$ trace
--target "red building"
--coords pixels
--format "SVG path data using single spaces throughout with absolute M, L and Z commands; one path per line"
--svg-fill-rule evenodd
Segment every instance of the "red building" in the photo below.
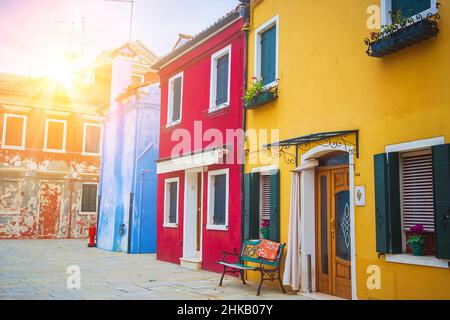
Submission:
M 242 106 L 244 59 L 244 34 L 241 30 L 244 21 L 240 6 L 226 16 L 161 59 L 153 68 L 159 69 L 161 82 L 161 119 L 159 161 L 158 160 L 157 255 L 158 259 L 183 265 L 187 267 L 218 271 L 217 261 L 221 259 L 221 251 L 238 252 L 241 244 L 241 168 L 240 163 L 242 156 L 239 152 L 244 149 L 235 142 L 239 139 L 226 139 L 243 127 L 243 110 Z

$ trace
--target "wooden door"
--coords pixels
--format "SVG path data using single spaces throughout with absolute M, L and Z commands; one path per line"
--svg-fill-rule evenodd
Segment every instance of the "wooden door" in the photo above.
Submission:
M 349 177 L 348 166 L 341 167 L 318 169 L 316 177 L 317 195 L 316 215 L 317 237 L 316 242 L 317 246 L 317 283 L 318 291 L 324 293 L 338 296 L 344 298 L 351 299 L 351 242 Z

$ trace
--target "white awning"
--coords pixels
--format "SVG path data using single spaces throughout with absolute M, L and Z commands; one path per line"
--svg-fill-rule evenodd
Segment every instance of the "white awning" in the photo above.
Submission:
M 222 163 L 224 155 L 227 155 L 227 150 L 223 148 L 219 149 L 201 152 L 177 158 L 171 159 L 157 163 L 157 174 L 163 174 L 178 171 L 182 171 L 195 168 L 218 164 Z

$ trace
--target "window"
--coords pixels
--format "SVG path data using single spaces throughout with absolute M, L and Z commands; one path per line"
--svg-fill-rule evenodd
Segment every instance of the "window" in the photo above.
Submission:
M 402 12 L 403 17 L 407 18 L 410 17 L 416 19 L 416 15 L 420 14 L 423 18 L 431 14 L 433 15 L 438 13 L 437 4 L 437 0 L 382 0 L 381 3 L 382 21 L 382 25 L 388 25 L 393 23 L 392 21 L 391 14 L 400 11 Z
M 27 117 L 22 115 L 6 114 L 4 116 L 3 130 L 2 143 L 2 148 L 7 149 L 24 150 L 25 148 L 26 133 Z
M 19 210 L 19 204 L 20 186 L 19 181 L 15 180 L 9 180 L 5 179 L 0 181 L 0 213 L 12 214 L 10 213 Z
M 278 73 L 278 46 L 279 22 L 278 16 L 276 16 L 270 20 L 256 30 L 255 45 L 255 76 L 259 79 L 263 79 L 263 84 L 267 87 L 271 87 L 277 85 Z
M 386 153 L 375 155 L 374 161 L 376 241 L 377 253 L 387 254 L 387 261 L 441 267 L 448 267 L 448 262 L 444 262 L 439 259 L 450 259 L 450 247 L 448 243 L 448 231 L 450 227 L 450 192 L 450 144 L 444 144 L 444 137 L 433 138 L 397 144 L 386 147 Z M 427 238 L 425 246 L 425 257 L 413 257 L 405 242 L 409 236 L 409 228 L 417 224 L 422 224 L 427 234 Z
M 51 152 L 66 152 L 66 142 L 67 124 L 67 120 L 61 120 L 47 119 L 46 122 L 44 142 L 44 151 Z
M 270 176 L 268 175 L 261 175 L 260 178 L 260 226 L 262 222 L 261 221 L 266 220 L 270 221 Z
M 83 154 L 90 155 L 98 155 L 100 154 L 101 142 L 101 138 L 102 130 L 101 125 L 97 124 L 85 123 L 84 128 L 83 152 Z
M 98 202 L 97 192 L 98 184 L 94 183 L 83 183 L 82 187 L 81 208 L 81 212 L 85 214 L 95 214 L 97 211 L 97 200 Z
M 401 154 L 401 185 L 402 201 L 403 223 L 403 228 L 407 233 L 412 226 L 418 224 L 422 224 L 427 232 L 434 232 L 435 228 L 434 223 L 433 183 L 432 161 L 431 149 L 424 151 L 405 153 Z
M 165 180 L 165 193 L 164 216 L 164 227 L 178 227 L 178 219 L 179 185 L 179 178 L 173 178 Z
M 211 86 L 210 95 L 211 99 L 210 104 L 210 111 L 213 111 L 229 105 L 230 101 L 231 57 L 231 45 L 230 45 L 211 56 Z
M 229 179 L 229 169 L 224 169 L 226 170 L 221 170 L 209 172 L 208 177 L 208 222 L 207 229 L 214 230 L 228 230 L 228 213 Z
M 183 73 L 179 73 L 181 74 L 176 75 L 169 80 L 168 109 L 168 113 L 167 126 L 171 126 L 180 123 L 181 119 L 182 111 L 182 106 L 183 84 Z
M 142 75 L 137 74 L 133 74 L 132 77 L 132 83 L 135 84 L 139 84 L 144 83 L 144 76 Z

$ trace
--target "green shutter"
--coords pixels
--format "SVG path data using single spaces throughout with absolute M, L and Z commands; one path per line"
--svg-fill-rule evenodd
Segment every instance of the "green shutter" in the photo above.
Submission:
M 431 8 L 431 0 L 392 0 L 392 12 L 395 13 L 401 10 L 403 17 L 407 18 L 414 16 L 422 12 Z
M 249 240 L 250 238 L 250 207 L 251 199 L 250 201 L 251 195 L 251 174 L 245 174 L 244 179 L 244 186 L 245 190 L 244 199 L 244 205 L 243 230 L 242 232 L 243 240 Z
M 389 184 L 388 188 L 389 200 L 389 229 L 391 248 L 390 253 L 399 254 L 403 252 L 402 237 L 402 220 L 400 198 L 400 180 L 399 157 L 399 153 L 388 153 L 388 178 Z
M 182 98 L 181 94 L 182 88 L 182 77 L 178 77 L 180 78 L 176 78 L 173 82 L 173 102 L 172 119 L 171 119 L 173 122 L 178 121 L 181 119 L 181 102 Z
M 261 75 L 264 85 L 270 84 L 276 80 L 276 26 L 273 26 L 261 35 Z
M 260 202 L 260 173 L 256 172 L 257 173 L 252 173 L 251 182 L 251 191 L 250 204 L 251 208 L 250 213 L 250 239 L 260 239 L 260 231 L 259 233 L 260 225 L 260 218 L 259 214 Z
M 379 154 L 374 156 L 375 180 L 375 207 L 376 229 L 376 247 L 378 253 L 402 253 L 402 238 L 401 221 L 399 167 L 399 157 L 398 153 L 392 153 L 388 154 Z
M 446 259 L 450 259 L 450 145 L 440 145 L 432 148 L 433 170 L 434 198 L 435 222 L 436 254 L 436 258 Z
M 226 221 L 226 216 L 225 218 L 226 210 L 226 175 L 218 175 L 213 179 L 215 180 L 214 185 L 214 204 L 213 223 L 216 225 L 225 225 Z
M 390 249 L 389 243 L 389 229 L 388 225 L 389 221 L 388 185 L 388 177 L 387 154 L 379 154 L 374 156 L 374 167 L 375 171 L 374 175 L 375 181 L 375 207 L 376 229 L 376 249 L 378 253 L 389 253 Z
M 270 240 L 277 242 L 280 242 L 280 174 L 278 170 L 277 173 L 270 176 Z
M 217 85 L 216 96 L 216 105 L 220 105 L 227 102 L 228 98 L 228 80 L 229 74 L 228 76 L 229 66 L 229 56 L 228 54 L 218 59 L 217 64 L 217 80 L 216 87 Z

